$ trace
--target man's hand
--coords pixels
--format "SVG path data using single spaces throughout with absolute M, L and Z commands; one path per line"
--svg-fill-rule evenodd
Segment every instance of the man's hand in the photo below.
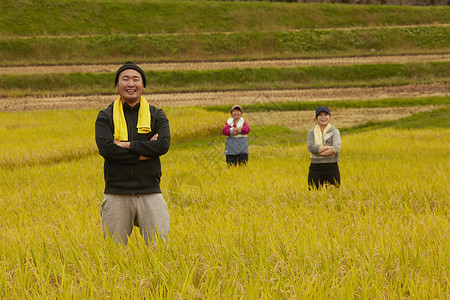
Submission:
M 120 147 L 127 149 L 130 149 L 130 142 L 125 142 L 117 140 L 114 140 L 114 143 Z M 141 154 L 139 160 L 147 160 L 151 158 L 149 157 L 147 157 Z M 158 136 L 157 132 L 150 140 L 151 141 L 156 141 L 158 137 Z
M 114 140 L 114 143 L 120 147 L 127 149 L 130 149 L 130 142 L 123 142 L 118 140 Z
M 148 160 L 151 158 L 149 157 L 148 157 L 141 155 L 139 159 L 140 160 Z M 156 141 L 158 137 L 158 136 L 157 132 L 150 140 L 151 141 Z

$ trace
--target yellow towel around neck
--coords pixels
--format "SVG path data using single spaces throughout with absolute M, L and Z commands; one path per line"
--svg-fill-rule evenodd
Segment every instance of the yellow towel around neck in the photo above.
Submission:
M 323 132 L 322 134 L 322 132 L 319 125 L 316 125 L 314 128 L 314 141 L 316 145 L 323 146 L 323 134 L 324 136 L 331 127 L 331 124 L 328 124 L 325 128 Z
M 124 114 L 123 109 L 123 104 L 119 97 L 115 100 L 113 108 L 114 135 L 114 140 L 124 141 L 128 141 L 128 134 L 127 125 Z M 138 130 L 138 133 L 145 134 L 151 132 L 151 118 L 149 105 L 147 100 L 142 95 L 140 101 L 140 106 L 138 114 L 138 122 L 137 126 Z

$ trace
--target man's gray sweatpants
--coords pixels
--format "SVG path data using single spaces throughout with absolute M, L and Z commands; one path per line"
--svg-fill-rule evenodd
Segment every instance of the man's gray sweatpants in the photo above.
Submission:
M 131 234 L 133 229 L 133 225 L 139 227 L 140 232 L 144 237 L 146 244 L 149 245 L 149 242 L 155 243 L 157 238 L 161 238 L 165 243 L 168 235 L 170 219 L 167 205 L 161 193 L 156 193 L 152 194 L 139 194 L 135 195 L 123 194 L 105 194 L 100 208 L 100 212 L 102 220 L 103 236 L 106 240 L 107 233 L 119 243 L 127 244 L 128 238 Z

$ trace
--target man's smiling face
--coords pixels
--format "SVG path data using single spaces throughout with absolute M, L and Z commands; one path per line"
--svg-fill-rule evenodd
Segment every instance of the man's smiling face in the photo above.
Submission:
M 131 69 L 126 69 L 120 73 L 118 81 L 116 87 L 122 100 L 127 102 L 130 105 L 135 104 L 139 101 L 144 89 L 141 75 L 138 71 Z
M 319 125 L 320 126 L 326 127 L 328 124 L 330 120 L 330 116 L 327 112 L 323 111 L 321 112 L 320 112 L 316 119 L 317 119 L 317 122 Z

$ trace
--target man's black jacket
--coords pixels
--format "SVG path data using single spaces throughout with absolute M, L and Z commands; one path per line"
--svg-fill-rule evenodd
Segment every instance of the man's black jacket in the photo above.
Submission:
M 160 187 L 161 167 L 159 156 L 165 154 L 169 149 L 171 139 L 168 119 L 162 110 L 150 105 L 151 123 L 151 132 L 147 134 L 139 134 L 137 131 L 138 114 L 140 103 L 132 108 L 125 102 L 123 108 L 128 130 L 128 137 L 130 144 L 130 149 L 126 149 L 118 146 L 114 142 L 113 103 L 107 108 L 99 112 L 95 125 L 95 138 L 100 155 L 105 159 L 104 167 L 105 187 L 104 194 L 136 194 L 161 193 Z M 148 160 L 139 160 L 141 155 L 151 158 Z M 158 136 L 157 140 L 149 141 L 157 132 Z

